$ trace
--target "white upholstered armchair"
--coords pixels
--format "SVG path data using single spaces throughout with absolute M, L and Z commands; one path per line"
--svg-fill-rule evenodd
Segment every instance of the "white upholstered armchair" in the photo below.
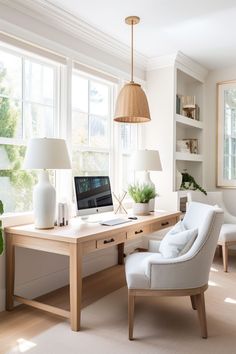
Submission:
M 189 206 L 188 210 L 182 222 L 177 224 L 177 228 L 181 228 L 185 230 L 185 235 L 192 232 L 193 238 L 190 247 L 184 254 L 182 251 L 177 255 L 172 252 L 175 258 L 165 258 L 166 254 L 159 253 L 162 241 L 150 241 L 150 252 L 136 253 L 132 254 L 127 257 L 125 268 L 128 288 L 128 306 L 129 328 L 129 339 L 133 339 L 133 328 L 134 304 L 136 296 L 191 296 L 192 308 L 197 310 L 199 317 L 202 337 L 207 339 L 207 331 L 205 310 L 204 293 L 208 286 L 209 273 L 213 258 L 221 226 L 223 221 L 223 210 L 204 204 L 192 202 Z M 178 249 L 179 243 L 178 238 L 181 233 L 177 233 L 169 234 L 169 239 L 176 243 Z
M 207 192 L 207 196 L 202 193 L 196 191 L 192 191 L 188 193 L 188 202 L 194 201 L 204 203 L 211 205 L 218 205 L 224 212 L 224 221 L 220 233 L 219 238 L 217 243 L 220 248 L 222 254 L 224 271 L 227 272 L 228 270 L 228 248 L 231 246 L 236 245 L 236 216 L 229 213 L 224 203 L 223 199 L 223 195 L 221 191 L 211 192 Z

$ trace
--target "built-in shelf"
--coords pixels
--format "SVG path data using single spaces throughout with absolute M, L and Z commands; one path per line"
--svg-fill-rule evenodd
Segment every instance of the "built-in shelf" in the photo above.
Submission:
M 194 154 L 182 152 L 176 152 L 175 157 L 176 160 L 186 161 L 190 161 L 201 162 L 203 161 L 203 156 L 199 154 Z
M 187 126 L 196 128 L 201 129 L 203 129 L 203 123 L 200 121 L 195 120 L 182 115 L 176 114 L 176 123 Z

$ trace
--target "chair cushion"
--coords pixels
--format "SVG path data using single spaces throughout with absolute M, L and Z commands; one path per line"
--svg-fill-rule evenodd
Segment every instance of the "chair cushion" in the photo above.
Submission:
M 166 258 L 174 258 L 182 255 L 188 252 L 191 247 L 193 244 L 197 236 L 198 230 L 196 229 L 189 229 L 191 230 L 186 229 L 183 223 L 184 222 L 179 222 L 167 233 L 163 239 L 160 244 L 159 251 L 165 259 Z
M 137 289 L 145 289 L 150 288 L 150 279 L 146 274 L 147 265 L 150 258 L 154 255 L 155 259 L 159 259 L 164 257 L 159 253 L 142 252 L 138 253 L 135 253 L 128 256 L 125 263 L 125 269 L 127 285 L 130 290 L 130 288 Z
M 236 243 L 236 224 L 223 224 L 221 228 L 220 234 L 219 237 L 219 241 L 227 242 L 228 241 L 235 241 Z

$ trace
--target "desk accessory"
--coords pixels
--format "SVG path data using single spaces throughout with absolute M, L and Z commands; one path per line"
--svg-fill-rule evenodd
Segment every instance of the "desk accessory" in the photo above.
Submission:
M 125 191 L 123 191 L 122 195 L 116 195 L 113 191 L 113 196 L 117 202 L 118 204 L 114 210 L 115 215 L 116 214 L 119 213 L 123 213 L 128 214 L 126 209 L 125 208 L 123 204 L 123 202 L 127 194 L 127 192 Z
M 33 198 L 34 211 L 35 223 L 35 227 L 39 229 L 47 229 L 54 228 L 56 201 L 56 193 L 55 189 L 50 182 L 49 177 L 48 169 L 71 169 L 71 164 L 65 140 L 64 139 L 46 138 L 34 138 L 29 141 L 25 157 L 23 168 L 26 169 L 36 169 L 40 170 L 38 184 L 34 187 Z

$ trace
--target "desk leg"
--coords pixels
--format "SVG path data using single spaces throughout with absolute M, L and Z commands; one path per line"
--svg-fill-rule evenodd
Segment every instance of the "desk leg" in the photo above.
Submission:
M 119 265 L 123 265 L 124 263 L 124 243 L 120 243 L 119 245 L 118 243 L 118 263 Z
M 79 331 L 80 329 L 81 306 L 82 288 L 82 250 L 80 244 L 70 244 L 70 306 L 71 318 L 70 316 L 71 324 L 71 329 L 74 331 Z
M 14 307 L 14 290 L 15 270 L 15 246 L 14 246 L 12 241 L 12 237 L 10 234 L 6 234 L 6 310 L 11 311 Z

